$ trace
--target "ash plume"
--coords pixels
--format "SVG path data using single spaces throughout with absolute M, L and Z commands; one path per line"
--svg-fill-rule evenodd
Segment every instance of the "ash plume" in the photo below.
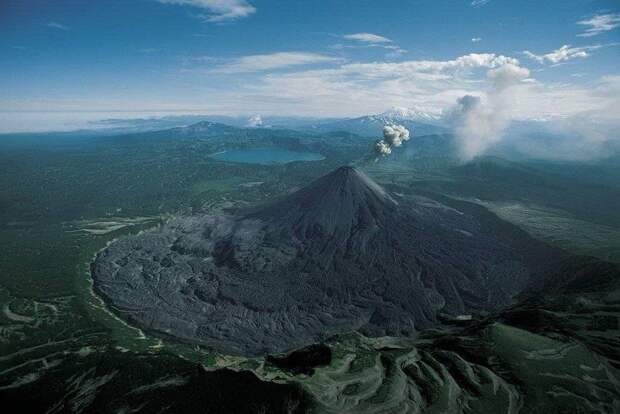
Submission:
M 247 124 L 248 127 L 259 127 L 263 126 L 263 121 L 261 116 L 259 115 L 253 115 L 248 119 Z
M 453 121 L 456 125 L 456 135 L 461 161 L 468 161 L 483 153 L 494 144 L 500 141 L 504 131 L 511 121 L 516 92 L 515 87 L 529 76 L 529 70 L 508 62 L 501 67 L 487 71 L 488 88 L 485 99 L 476 96 L 466 95 L 458 99 L 452 114 Z
M 385 156 L 391 154 L 393 148 L 401 146 L 402 144 L 410 139 L 410 133 L 408 129 L 401 125 L 386 125 L 383 129 L 383 138 L 376 143 L 375 148 L 378 155 Z

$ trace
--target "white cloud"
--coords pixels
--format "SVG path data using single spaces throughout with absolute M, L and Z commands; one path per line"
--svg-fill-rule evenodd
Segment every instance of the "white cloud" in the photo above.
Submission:
M 523 52 L 526 56 L 536 61 L 541 64 L 547 62 L 554 64 L 578 58 L 585 58 L 589 56 L 589 51 L 598 49 L 603 46 L 599 45 L 578 47 L 572 47 L 569 45 L 564 45 L 561 47 L 551 52 L 541 55 L 535 54 L 527 50 Z
M 67 26 L 54 21 L 51 21 L 46 24 L 47 28 L 48 27 L 60 30 L 67 31 L 71 29 Z
M 338 59 L 320 54 L 301 52 L 277 52 L 279 53 L 252 55 L 241 57 L 220 65 L 209 71 L 212 73 L 218 73 L 227 74 L 265 71 L 303 65 L 338 61 Z
M 319 69 L 290 71 L 285 73 L 268 73 L 256 81 L 245 85 L 239 98 L 243 105 L 258 101 L 261 108 L 278 108 L 274 113 L 282 113 L 302 115 L 357 116 L 364 114 L 382 112 L 391 106 L 420 107 L 426 112 L 436 113 L 453 104 L 459 96 L 479 90 L 481 81 L 478 76 L 480 69 L 489 69 L 496 68 L 508 63 L 518 64 L 518 59 L 494 54 L 471 54 L 444 61 L 414 60 L 399 62 L 347 63 Z
M 472 0 L 470 4 L 471 6 L 476 7 L 483 6 L 489 3 L 492 0 Z
M 355 41 L 357 44 L 351 45 L 336 44 L 331 47 L 335 49 L 358 48 L 382 48 L 389 51 L 385 56 L 389 58 L 396 58 L 408 52 L 407 51 L 394 43 L 391 39 L 378 35 L 370 33 L 355 33 L 341 36 L 343 39 Z
M 582 37 L 589 37 L 598 35 L 605 32 L 610 31 L 620 26 L 620 13 L 611 13 L 607 14 L 602 14 L 596 15 L 588 19 L 582 20 L 576 23 L 586 27 L 585 31 L 577 36 Z
M 471 42 L 473 43 L 477 43 L 481 41 L 483 39 L 480 37 L 473 37 L 472 39 L 471 37 Z
M 496 69 L 489 70 L 487 73 L 487 77 L 491 83 L 491 87 L 494 92 L 503 92 L 507 89 L 525 80 L 529 77 L 530 73 L 528 69 L 513 63 L 507 63 Z
M 398 46 L 394 45 L 385 45 L 387 46 L 383 46 L 383 48 L 390 51 L 386 56 L 395 58 L 407 53 L 407 50 L 403 49 Z
M 495 68 L 508 63 L 518 65 L 519 61 L 514 58 L 488 53 L 478 54 L 473 52 L 472 54 L 464 55 L 452 60 L 439 61 L 433 60 L 414 60 L 399 62 L 382 62 L 345 64 L 340 67 L 340 72 L 353 75 L 359 75 L 367 78 L 404 77 L 413 77 L 431 80 L 445 79 L 451 76 L 446 72 L 450 72 L 483 68 Z
M 620 119 L 620 76 L 608 76 L 600 79 L 595 86 L 583 86 L 566 83 L 548 83 L 534 82 L 522 87 L 519 94 L 515 109 L 518 119 L 544 119 L 548 120 L 568 118 L 584 113 L 598 113 L 600 117 L 606 117 Z
M 348 34 L 343 36 L 344 39 L 357 41 L 374 44 L 387 43 L 391 43 L 392 40 L 382 36 L 370 33 L 355 33 L 353 34 Z
M 518 59 L 501 55 L 485 54 L 472 56 L 467 55 L 444 61 L 422 61 L 414 60 L 396 63 L 386 62 L 338 64 L 328 68 L 292 71 L 284 73 L 267 73 L 256 81 L 245 85 L 242 90 L 236 91 L 234 110 L 253 112 L 258 104 L 265 114 L 321 116 L 358 116 L 371 113 L 380 113 L 393 106 L 418 107 L 422 111 L 436 113 L 451 107 L 457 99 L 465 95 L 480 96 L 485 102 L 493 81 L 497 90 L 510 79 L 510 69 L 499 72 L 486 73 L 480 69 L 492 70 L 507 65 L 519 66 Z M 600 87 L 583 86 L 567 83 L 543 83 L 527 78 L 510 87 L 507 99 L 511 102 L 510 107 L 502 110 L 509 120 L 546 119 L 567 118 L 586 111 L 599 113 L 612 118 L 620 119 L 620 96 L 607 91 L 618 91 L 618 87 L 611 88 L 611 84 L 620 85 L 620 76 L 617 81 L 605 80 Z M 525 67 L 512 71 L 522 79 L 525 74 Z
M 245 0 L 155 0 L 161 3 L 189 6 L 201 9 L 208 13 L 204 16 L 206 20 L 212 22 L 220 22 L 233 20 L 249 16 L 256 12 L 256 8 L 247 1 Z

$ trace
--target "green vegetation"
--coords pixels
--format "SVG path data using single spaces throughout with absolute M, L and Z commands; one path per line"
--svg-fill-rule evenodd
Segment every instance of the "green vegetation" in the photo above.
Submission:
M 134 353 L 148 354 L 155 364 L 160 355 L 177 355 L 205 365 L 215 365 L 218 356 L 206 350 L 147 336 L 113 316 L 92 293 L 88 266 L 93 256 L 111 240 L 149 228 L 175 214 L 193 209 L 214 208 L 231 200 L 250 202 L 273 198 L 345 161 L 342 151 L 326 151 L 327 159 L 315 162 L 311 169 L 300 163 L 270 166 L 259 166 L 218 162 L 207 157 L 218 144 L 193 141 L 191 137 L 158 139 L 156 146 L 135 137 L 67 137 L 62 134 L 4 136 L 0 143 L 0 242 L 3 253 L 0 259 L 0 392 L 27 384 L 45 383 L 43 379 L 56 376 L 66 357 L 121 351 L 116 358 L 133 358 Z
M 425 413 L 538 412 L 611 412 L 618 407 L 620 293 L 612 292 L 605 298 L 586 296 L 540 305 L 537 311 L 524 307 L 533 321 L 542 315 L 557 317 L 545 327 L 523 325 L 499 313 L 465 328 L 441 327 L 415 339 L 365 338 L 355 333 L 327 341 L 334 354 L 330 366 L 317 368 L 312 376 L 295 376 L 266 365 L 262 359 L 231 358 L 201 348 L 149 336 L 115 318 L 92 292 L 88 266 L 94 254 L 112 240 L 150 228 L 178 213 L 226 207 L 231 202 L 251 203 L 272 200 L 342 164 L 355 162 L 366 154 L 370 141 L 349 134 L 314 136 L 285 131 L 240 131 L 233 128 L 206 133 L 161 132 L 120 137 L 101 137 L 58 134 L 0 136 L 0 395 L 4 401 L 29 401 L 33 409 L 103 401 L 115 392 L 123 397 L 101 411 L 110 412 L 152 401 L 151 409 L 166 406 L 156 393 L 172 398 L 199 392 L 211 382 L 195 369 L 200 365 L 253 371 L 259 377 L 281 383 L 299 383 L 314 399 L 317 412 L 396 412 L 421 410 Z M 432 152 L 422 154 L 364 165 L 363 169 L 392 191 L 476 202 L 542 240 L 571 251 L 620 262 L 620 185 L 613 179 L 597 182 L 598 174 L 608 174 L 609 165 L 575 166 L 579 177 L 552 163 L 512 163 L 489 158 L 473 165 L 456 167 L 455 161 Z M 227 146 L 234 148 L 276 146 L 322 153 L 325 160 L 274 165 L 257 165 L 219 162 L 206 156 Z M 127 393 L 129 385 L 145 394 L 143 399 Z M 268 388 L 264 395 L 279 395 L 281 388 Z M 289 387 L 282 392 L 289 397 L 298 391 Z M 144 375 L 137 380 L 131 370 L 140 370 Z M 158 383 L 157 392 L 142 387 Z

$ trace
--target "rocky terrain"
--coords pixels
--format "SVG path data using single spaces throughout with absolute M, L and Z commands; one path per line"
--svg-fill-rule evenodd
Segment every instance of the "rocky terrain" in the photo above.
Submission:
M 557 274 L 566 275 L 565 279 L 553 277 L 521 293 L 519 302 L 481 319 L 464 321 L 462 326 L 448 325 L 424 331 L 414 340 L 388 337 L 367 338 L 357 334 L 342 335 L 327 342 L 333 361 L 327 368 L 316 364 L 313 376 L 303 377 L 288 367 L 318 401 L 318 412 L 341 413 L 413 412 L 433 413 L 617 413 L 620 409 L 619 301 L 620 267 L 614 264 L 582 259 L 566 261 Z M 288 357 L 306 370 L 309 358 L 303 360 L 300 355 L 315 355 L 308 351 Z
M 228 354 L 254 356 L 287 351 L 321 341 L 333 335 L 357 331 L 369 336 L 409 336 L 438 323 L 438 314 L 457 315 L 483 313 L 506 305 L 538 275 L 549 272 L 555 261 L 565 260 L 565 253 L 535 241 L 517 228 L 464 202 L 462 211 L 425 197 L 390 194 L 360 171 L 351 167 L 341 167 L 287 197 L 268 205 L 208 214 L 179 217 L 151 231 L 117 240 L 99 254 L 91 266 L 95 288 L 117 314 L 146 330 L 207 346 Z

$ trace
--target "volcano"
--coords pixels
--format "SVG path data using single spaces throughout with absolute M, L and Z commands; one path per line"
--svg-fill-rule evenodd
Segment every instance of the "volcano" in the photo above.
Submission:
M 353 331 L 372 336 L 409 336 L 438 323 L 438 313 L 457 315 L 494 310 L 509 303 L 543 268 L 549 257 L 560 257 L 563 253 L 535 241 L 522 231 L 475 205 L 463 202 L 441 202 L 428 197 L 390 194 L 358 169 L 346 165 L 316 180 L 300 190 L 270 204 L 233 211 L 179 217 L 151 231 L 118 240 L 100 253 L 91 266 L 95 289 L 119 315 L 146 330 L 210 347 L 224 353 L 251 356 L 283 352 L 323 340 L 332 335 Z

